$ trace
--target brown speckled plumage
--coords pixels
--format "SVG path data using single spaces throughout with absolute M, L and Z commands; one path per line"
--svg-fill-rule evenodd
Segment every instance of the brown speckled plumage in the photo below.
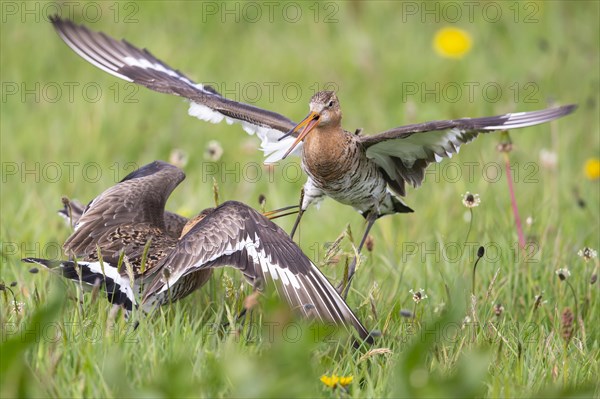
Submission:
M 119 183 L 103 192 L 91 202 L 77 220 L 73 234 L 69 237 L 63 246 L 66 254 L 80 262 L 94 262 L 99 260 L 99 252 L 107 265 L 118 265 L 122 252 L 126 257 L 133 270 L 136 285 L 138 291 L 142 288 L 140 283 L 147 274 L 151 273 L 176 246 L 181 232 L 188 220 L 183 217 L 164 210 L 166 202 L 171 193 L 185 177 L 180 169 L 164 162 L 156 161 L 128 175 Z M 180 283 L 172 287 L 170 300 L 177 300 L 186 296 L 206 283 L 211 274 L 209 269 L 185 277 Z M 128 275 L 126 267 L 122 264 L 120 273 L 124 276 Z
M 75 230 L 64 245 L 65 251 L 75 260 L 58 262 L 30 258 L 23 261 L 43 265 L 60 271 L 63 276 L 92 285 L 103 281 L 110 301 L 130 310 L 139 303 L 144 310 L 149 311 L 155 307 L 184 297 L 205 284 L 215 267 L 230 265 L 239 269 L 252 284 L 260 287 L 273 286 L 292 307 L 304 316 L 354 327 L 362 339 L 371 340 L 370 335 L 332 285 L 282 229 L 253 209 L 239 202 L 228 201 L 216 208 L 206 209 L 190 220 L 169 216 L 175 227 L 166 229 L 164 206 L 170 194 L 184 178 L 183 172 L 173 165 L 157 161 L 141 168 L 127 176 L 123 181 L 103 192 L 88 205 L 75 226 Z M 127 269 L 130 264 L 133 270 L 133 288 L 130 283 Z M 126 257 L 125 264 L 117 268 L 123 253 Z M 102 265 L 98 260 L 98 251 L 102 257 Z M 142 302 L 137 301 L 142 294 Z

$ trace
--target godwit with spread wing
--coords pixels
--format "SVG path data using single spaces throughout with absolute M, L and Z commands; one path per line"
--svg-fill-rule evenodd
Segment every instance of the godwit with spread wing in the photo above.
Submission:
M 361 338 L 372 342 L 368 332 L 332 285 L 284 231 L 260 213 L 242 203 L 229 201 L 217 207 L 205 210 L 191 220 L 180 217 L 178 226 L 167 229 L 165 222 L 165 204 L 171 193 L 186 176 L 180 169 L 164 162 L 156 161 L 129 174 L 123 181 L 103 192 L 88 205 L 75 225 L 75 230 L 64 245 L 65 252 L 75 259 L 67 261 L 54 261 L 26 257 L 25 262 L 41 264 L 58 272 L 67 278 L 90 285 L 103 284 L 109 301 L 131 311 L 138 304 L 138 295 L 143 294 L 142 309 L 149 311 L 156 306 L 185 297 L 206 283 L 215 267 L 233 265 L 256 287 L 265 288 L 273 285 L 281 297 L 304 316 L 355 328 Z

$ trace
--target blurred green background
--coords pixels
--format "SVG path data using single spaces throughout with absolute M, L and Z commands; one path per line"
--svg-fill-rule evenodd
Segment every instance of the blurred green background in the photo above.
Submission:
M 584 175 L 585 162 L 600 156 L 599 111 L 599 2 L 266 2 L 5 2 L 1 2 L 1 201 L 2 281 L 12 288 L 23 309 L 15 312 L 11 294 L 2 291 L 2 396 L 363 396 L 544 396 L 598 394 L 598 284 L 589 285 L 590 276 L 598 271 L 597 261 L 585 262 L 575 255 L 583 247 L 599 248 L 599 184 Z M 235 199 L 258 208 L 258 195 L 266 195 L 268 209 L 296 203 L 303 180 L 297 159 L 265 168 L 256 138 L 247 136 L 239 126 L 213 125 L 188 117 L 186 102 L 117 80 L 78 57 L 55 34 L 46 16 L 56 13 L 149 50 L 157 57 L 199 82 L 209 83 L 227 97 L 276 111 L 298 121 L 307 114 L 309 98 L 318 90 L 335 88 L 342 104 L 344 128 L 372 134 L 407 123 L 539 109 L 558 104 L 578 103 L 577 113 L 556 122 L 511 133 L 515 148 L 510 155 L 517 202 L 525 225 L 529 251 L 519 251 L 502 156 L 496 149 L 500 135 L 487 135 L 462 148 L 460 155 L 430 168 L 422 188 L 409 191 L 406 201 L 416 213 L 382 218 L 372 231 L 374 251 L 366 251 L 348 300 L 366 326 L 383 332 L 375 347 L 390 349 L 384 353 L 353 351 L 346 339 L 324 342 L 307 333 L 297 342 L 260 335 L 251 340 L 235 334 L 219 336 L 204 333 L 205 325 L 224 321 L 241 306 L 244 295 L 228 297 L 227 284 L 242 285 L 238 275 L 228 270 L 218 272 L 210 286 L 143 324 L 130 342 L 121 318 L 113 322 L 124 328 L 108 331 L 110 306 L 87 295 L 77 307 L 78 288 L 46 273 L 29 274 L 19 260 L 24 256 L 56 257 L 70 230 L 55 216 L 62 196 L 88 201 L 138 167 L 156 159 L 169 160 L 176 149 L 185 152 L 187 180 L 176 190 L 167 208 L 191 216 L 213 204 L 213 177 L 220 189 L 220 200 Z M 352 247 L 346 238 L 333 262 L 325 262 L 326 246 L 349 227 L 357 241 L 365 225 L 359 213 L 328 199 L 305 215 L 297 238 L 302 248 L 337 283 Z M 433 50 L 434 34 L 448 25 L 469 33 L 473 46 L 461 59 L 444 58 Z M 581 323 L 574 338 L 565 344 L 561 316 L 565 307 L 574 308 L 577 301 Z M 469 245 L 464 245 L 469 222 L 460 198 L 467 190 L 481 195 L 482 205 L 475 209 Z M 477 269 L 478 293 L 473 310 L 469 296 L 472 265 L 479 244 L 489 250 Z M 355 376 L 347 391 L 327 388 L 318 377 L 333 374 Z M 82 332 L 91 321 L 101 329 L 99 339 L 73 339 L 65 331 Z M 262 304 L 259 319 L 286 314 L 271 297 Z M 570 267 L 575 295 L 554 276 L 555 268 Z M 23 336 L 36 323 L 63 331 L 55 341 L 42 331 Z M 214 163 L 205 152 L 211 140 L 218 140 L 224 155 Z M 430 296 L 416 307 L 408 291 L 423 287 Z M 399 309 L 417 310 L 417 321 L 401 318 Z M 455 326 L 451 337 L 422 332 L 444 332 L 447 325 Z M 543 293 L 544 306 L 534 310 L 535 296 Z M 477 327 L 460 329 L 466 314 Z M 277 222 L 289 231 L 292 217 Z M 503 314 L 496 316 L 492 307 L 503 304 Z

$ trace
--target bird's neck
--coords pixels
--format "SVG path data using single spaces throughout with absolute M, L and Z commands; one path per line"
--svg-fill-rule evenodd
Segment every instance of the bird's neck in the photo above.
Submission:
M 339 126 L 318 127 L 305 138 L 303 146 L 303 160 L 305 165 L 310 171 L 317 170 L 326 170 L 339 168 L 340 164 L 345 157 L 351 137 Z

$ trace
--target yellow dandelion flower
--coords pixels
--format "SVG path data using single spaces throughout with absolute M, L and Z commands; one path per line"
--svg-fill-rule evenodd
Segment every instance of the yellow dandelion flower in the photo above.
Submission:
M 353 376 L 347 376 L 345 377 L 340 377 L 339 382 L 339 384 L 343 387 L 345 387 L 349 385 L 353 380 Z
M 470 34 L 466 31 L 461 29 L 450 27 L 439 29 L 434 38 L 433 45 L 434 49 L 440 56 L 450 58 L 461 58 L 468 53 L 472 46 L 472 40 Z
M 322 375 L 320 379 L 325 385 L 331 388 L 335 388 L 339 382 L 339 377 L 334 374 L 331 376 Z
M 321 376 L 320 381 L 330 388 L 334 389 L 340 386 L 344 388 L 348 386 L 353 380 L 353 376 L 338 376 L 334 374 L 330 376 L 325 375 Z
M 585 176 L 590 180 L 600 179 L 600 159 L 594 158 L 592 158 L 587 160 L 584 166 L 584 170 Z

